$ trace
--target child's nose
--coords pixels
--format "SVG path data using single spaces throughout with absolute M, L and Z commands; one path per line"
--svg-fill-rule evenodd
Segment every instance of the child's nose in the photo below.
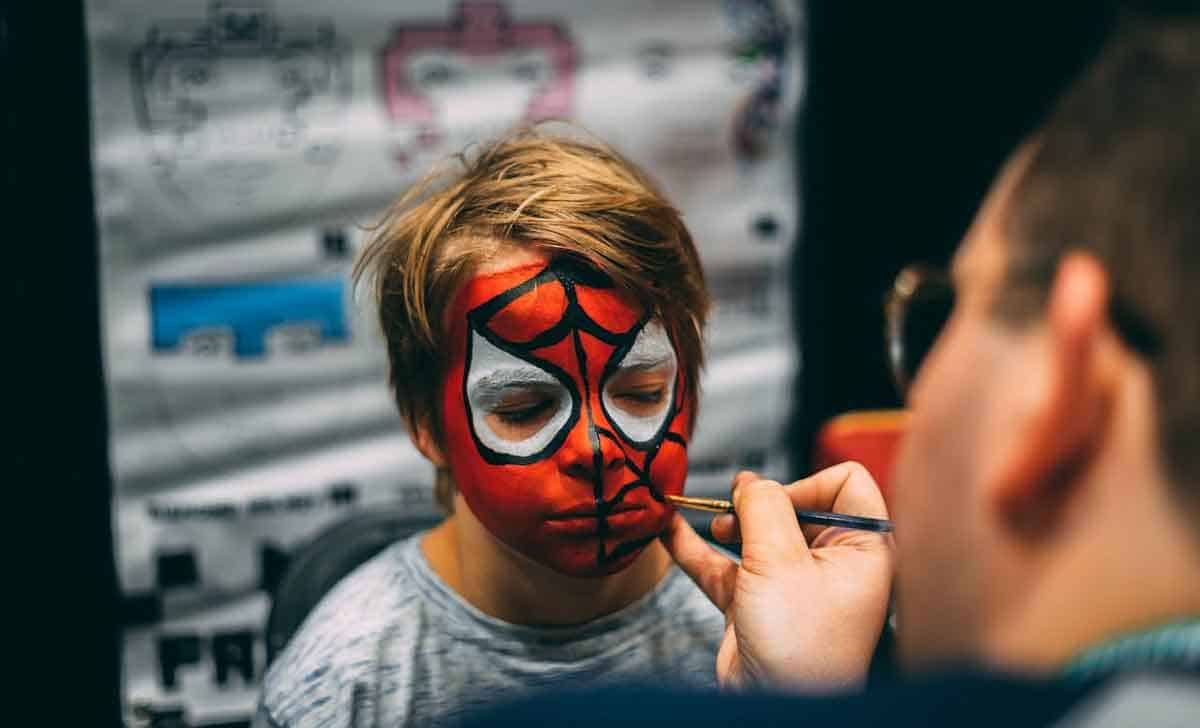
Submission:
M 580 420 L 570 432 L 559 453 L 558 459 L 560 467 L 566 474 L 574 478 L 588 481 L 594 485 L 597 480 L 602 480 L 605 471 L 621 467 L 624 462 L 624 453 L 615 441 L 592 421 L 586 409 L 581 414 Z

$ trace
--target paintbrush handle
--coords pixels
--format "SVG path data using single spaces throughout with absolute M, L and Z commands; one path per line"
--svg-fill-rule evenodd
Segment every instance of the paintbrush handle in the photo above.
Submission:
M 805 510 L 796 510 L 797 521 L 802 523 L 880 532 L 880 533 L 893 531 L 892 523 L 888 520 L 834 513 Z M 734 513 L 733 503 L 726 500 L 668 495 L 667 499 L 676 506 L 709 512 L 722 513 Z
M 834 513 L 803 510 L 797 510 L 796 514 L 798 522 L 821 525 L 871 531 L 883 533 L 893 531 L 892 523 L 888 520 Z

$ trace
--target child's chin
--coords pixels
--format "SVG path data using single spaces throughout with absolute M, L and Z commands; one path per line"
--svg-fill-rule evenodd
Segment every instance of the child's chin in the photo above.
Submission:
M 588 549 L 571 548 L 562 550 L 550 555 L 548 559 L 539 559 L 546 565 L 564 575 L 577 578 L 600 578 L 619 573 L 633 564 L 653 539 L 607 544 L 607 548 L 602 558 L 597 544 Z

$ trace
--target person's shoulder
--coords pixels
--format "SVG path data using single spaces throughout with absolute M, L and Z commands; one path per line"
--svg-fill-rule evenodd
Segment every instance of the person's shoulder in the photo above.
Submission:
M 1128 725 L 1173 727 L 1195 726 L 1200 716 L 1200 669 L 1188 671 L 1137 672 L 1116 676 L 1089 695 L 1067 715 L 1063 725 L 1073 728 L 1105 728 Z
M 419 595 L 408 564 L 415 542 L 414 537 L 389 546 L 339 581 L 311 612 L 268 671 L 263 684 L 260 711 L 277 724 L 290 727 L 343 725 L 353 711 L 355 687 L 374 683 L 376 647 L 385 636 L 416 622 L 409 613 L 419 607 Z
M 414 603 L 419 593 L 411 564 L 414 554 L 419 555 L 419 535 L 396 542 L 359 566 L 338 582 L 321 600 L 305 620 L 285 651 L 295 659 L 319 650 L 322 645 L 335 644 L 340 651 L 353 650 L 363 639 L 389 627 L 396 620 L 397 612 Z
M 1089 687 L 969 672 L 945 677 L 877 686 L 864 692 L 831 695 L 766 693 L 723 693 L 644 685 L 605 686 L 604 690 L 549 693 L 495 707 L 494 711 L 482 713 L 466 726 L 554 725 L 567 722 L 578 728 L 602 728 L 616 724 L 631 726 L 657 726 L 666 724 L 775 726 L 805 723 L 850 726 L 885 725 L 896 728 L 965 725 L 1002 728 L 1054 725 L 1088 691 Z M 579 705 L 588 705 L 588 711 L 580 712 Z

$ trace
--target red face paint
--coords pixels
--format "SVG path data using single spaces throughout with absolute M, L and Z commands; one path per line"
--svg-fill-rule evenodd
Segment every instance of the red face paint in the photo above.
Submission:
M 670 514 L 664 494 L 681 494 L 686 476 L 689 400 L 673 346 L 662 327 L 625 301 L 604 275 L 566 257 L 471 279 L 459 295 L 450 314 L 452 348 L 441 402 L 450 471 L 473 514 L 501 541 L 530 558 L 570 576 L 601 576 L 623 570 L 665 527 Z M 624 384 L 641 372 L 653 372 L 664 385 L 648 394 Z

